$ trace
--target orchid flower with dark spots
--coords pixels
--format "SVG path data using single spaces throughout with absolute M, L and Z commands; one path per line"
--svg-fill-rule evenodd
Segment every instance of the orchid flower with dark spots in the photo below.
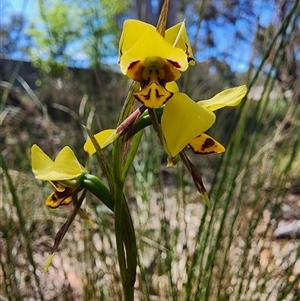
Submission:
M 190 146 L 193 151 L 200 154 L 219 153 L 224 152 L 225 148 L 221 144 L 211 137 L 203 133 L 212 126 L 215 121 L 214 111 L 226 106 L 237 106 L 248 91 L 245 85 L 225 90 L 219 93 L 211 99 L 195 102 L 189 98 L 186 94 L 180 93 L 176 84 L 175 83 L 171 83 L 166 87 L 175 94 L 166 104 L 161 119 L 162 132 L 165 138 L 167 147 L 166 151 L 173 157 L 175 156 L 187 146 Z
M 133 95 L 148 108 L 158 108 L 167 102 L 174 94 L 165 88 L 166 83 L 177 80 L 181 75 L 180 71 L 185 71 L 188 67 L 189 63 L 193 62 L 192 51 L 185 30 L 184 23 L 181 23 L 174 27 L 166 31 L 166 38 L 160 35 L 154 26 L 137 20 L 126 20 L 123 26 L 123 30 L 119 45 L 119 62 L 122 73 L 134 80 L 141 83 L 141 90 Z M 176 41 L 176 32 L 177 31 L 178 38 Z
M 56 208 L 62 205 L 69 205 L 72 201 L 72 194 L 79 186 L 79 179 L 82 175 L 87 173 L 83 166 L 81 166 L 72 150 L 66 146 L 59 152 L 54 161 L 49 156 L 45 154 L 41 148 L 34 144 L 31 149 L 31 158 L 32 170 L 35 175 L 35 178 L 41 180 L 50 182 L 53 187 L 54 192 L 47 197 L 46 201 L 46 205 L 52 208 Z

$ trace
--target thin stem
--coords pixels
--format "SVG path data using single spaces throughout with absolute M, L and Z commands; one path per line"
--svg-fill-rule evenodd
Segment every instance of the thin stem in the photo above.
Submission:
M 123 219 L 123 223 L 127 227 L 123 227 L 122 230 L 126 252 L 127 272 L 126 276 L 125 285 L 133 288 L 136 276 L 137 256 L 136 240 L 135 235 L 134 229 L 128 206 L 124 196 L 123 197 L 123 213 L 122 217 Z M 82 186 L 87 190 L 94 195 L 100 200 L 113 212 L 115 207 L 114 202 L 109 191 L 102 181 L 94 175 L 86 174 L 82 182 Z
M 113 189 L 114 195 L 115 229 L 117 251 L 124 296 L 126 301 L 131 301 L 134 297 L 134 288 L 136 265 L 136 245 L 134 231 L 132 222 L 128 207 L 123 195 L 124 180 L 122 180 L 123 170 L 123 165 L 129 145 L 126 142 L 126 136 L 121 136 L 114 142 L 112 158 L 113 174 L 113 181 L 114 185 Z M 138 89 L 140 85 L 134 82 L 127 96 L 119 118 L 119 125 L 133 112 L 135 104 L 134 94 Z M 129 229 L 128 232 L 124 233 L 124 229 Z M 126 249 L 126 256 L 125 253 L 124 246 Z M 130 167 L 126 167 L 127 170 Z
M 54 244 L 52 248 L 52 253 L 55 253 L 65 235 L 73 221 L 85 198 L 86 193 L 85 189 L 83 192 L 78 201 L 77 197 L 77 193 L 80 192 L 78 190 L 82 188 L 80 186 L 79 188 L 75 190 L 72 196 L 74 207 L 74 208 L 66 222 L 59 231 L 56 236 Z
M 156 110 L 152 109 L 149 108 L 148 110 L 149 116 L 152 122 L 152 124 L 156 132 L 163 147 L 170 157 L 171 155 L 171 154 L 169 150 L 165 141 L 164 135 L 163 134 L 162 129 L 159 122 L 161 120 L 157 117 L 161 118 L 161 114 L 159 117 L 157 114 Z
M 130 149 L 128 153 L 126 161 L 122 170 L 122 173 L 121 180 L 124 182 L 128 174 L 129 168 L 130 168 L 135 157 L 137 152 L 138 147 L 140 143 L 143 133 L 143 131 L 140 131 L 134 136 L 133 141 L 131 145 Z

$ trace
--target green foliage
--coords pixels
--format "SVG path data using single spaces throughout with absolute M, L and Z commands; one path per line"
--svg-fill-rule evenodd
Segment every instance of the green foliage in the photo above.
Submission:
M 105 57 L 116 55 L 118 32 L 120 28 L 118 21 L 128 8 L 129 1 L 125 1 L 121 2 L 116 0 L 108 1 L 98 1 L 94 0 L 78 1 L 58 0 L 54 1 L 38 0 L 38 8 L 39 15 L 37 20 L 32 21 L 31 28 L 27 31 L 35 41 L 35 47 L 32 48 L 30 53 L 32 61 L 37 63 L 45 72 L 57 77 L 59 72 L 63 70 L 66 66 L 75 66 L 78 59 L 83 60 L 84 66 L 96 67 Z

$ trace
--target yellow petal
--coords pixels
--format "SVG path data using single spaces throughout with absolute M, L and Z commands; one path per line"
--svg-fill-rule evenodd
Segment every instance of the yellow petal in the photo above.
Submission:
M 34 144 L 31 148 L 31 160 L 32 170 L 35 175 L 42 174 L 48 172 L 52 166 L 54 162 L 51 159 L 51 158 L 44 153 L 41 148 Z
M 188 62 L 189 62 L 189 65 L 195 65 L 195 61 L 191 45 L 190 44 L 186 31 L 185 24 L 186 23 L 182 22 L 166 30 L 165 35 L 165 39 L 173 45 L 173 46 L 181 48 L 186 53 Z
M 248 88 L 244 85 L 238 87 L 227 89 L 219 93 L 212 98 L 208 100 L 206 100 L 198 101 L 197 104 L 203 107 L 205 107 L 212 111 L 222 108 L 226 106 L 236 106 L 241 102 L 242 98 L 246 95 L 247 89 Z
M 166 84 L 166 89 L 169 91 L 174 93 L 179 92 L 179 90 L 178 86 L 175 81 L 173 81 Z
M 140 37 L 147 28 L 151 28 L 155 30 L 157 29 L 152 25 L 138 20 L 129 19 L 129 20 L 124 21 L 123 28 L 119 44 L 119 60 L 121 59 L 120 58 L 124 52 L 129 50 L 136 42 L 138 37 Z
M 217 141 L 208 135 L 203 133 L 202 133 L 191 141 L 189 145 L 195 153 L 202 154 L 220 153 L 225 152 L 225 149 L 223 145 L 222 145 Z
M 161 85 L 157 83 L 153 83 L 151 84 L 146 86 L 140 91 L 134 94 L 135 97 L 148 108 L 158 108 L 160 107 L 170 99 L 173 95 L 174 94 L 170 92 Z
M 215 115 L 210 111 L 198 105 L 185 94 L 183 93 L 175 93 L 173 97 L 166 103 L 162 116 L 161 121 L 162 130 L 165 138 L 167 146 L 172 156 L 175 156 L 196 137 L 212 126 L 215 121 Z
M 95 134 L 94 136 L 101 148 L 103 148 L 114 141 L 114 140 L 120 135 L 116 133 L 114 129 L 108 129 Z M 88 156 L 92 156 L 96 151 L 94 146 L 91 140 L 89 138 L 85 143 L 83 149 L 90 155 Z
M 66 189 L 66 186 L 61 184 L 62 183 L 60 183 L 56 181 L 49 181 L 55 191 L 62 192 Z
M 41 180 L 54 181 L 68 180 L 76 178 L 81 175 L 84 169 L 80 164 L 72 150 L 67 146 L 60 151 L 55 160 L 49 171 L 45 173 L 37 175 L 36 178 Z
M 188 67 L 188 65 L 185 52 L 182 49 L 174 47 L 163 38 L 156 30 L 153 26 L 144 26 L 136 31 L 134 24 L 137 22 L 132 22 L 132 19 L 124 22 L 123 31 L 120 44 L 120 64 L 121 72 L 125 74 L 138 62 L 143 62 L 148 57 L 159 57 L 171 63 L 176 68 L 184 72 Z M 133 77 L 132 73 L 130 73 L 131 78 L 135 80 L 140 81 L 138 73 Z

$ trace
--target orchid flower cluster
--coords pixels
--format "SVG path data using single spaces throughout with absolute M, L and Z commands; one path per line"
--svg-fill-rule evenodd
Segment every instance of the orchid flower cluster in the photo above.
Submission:
M 77 213 L 83 218 L 89 221 L 88 215 L 80 207 L 88 192 L 93 194 L 114 213 L 117 249 L 125 300 L 131 300 L 132 296 L 136 270 L 136 246 L 133 225 L 123 191 L 125 180 L 138 148 L 144 127 L 153 126 L 169 159 L 167 165 L 175 165 L 174 157 L 179 156 L 189 171 L 196 186 L 208 206 L 209 200 L 200 173 L 193 164 L 186 154 L 186 148 L 190 148 L 196 154 L 222 153 L 226 150 L 223 145 L 205 133 L 214 123 L 216 119 L 214 111 L 226 106 L 237 106 L 245 95 L 247 90 L 245 86 L 238 87 L 225 90 L 208 100 L 194 101 L 187 94 L 180 92 L 175 82 L 179 79 L 182 73 L 195 64 L 192 48 L 187 35 L 184 21 L 166 30 L 161 20 L 157 28 L 149 24 L 136 20 L 125 20 L 119 46 L 119 64 L 122 73 L 134 81 L 122 108 L 119 121 L 116 129 L 109 129 L 93 134 L 86 128 L 89 138 L 83 146 L 88 158 L 85 167 L 80 164 L 73 151 L 67 146 L 62 149 L 53 161 L 36 145 L 32 145 L 32 169 L 36 179 L 50 182 L 53 188 L 53 192 L 46 200 L 46 205 L 52 208 L 56 208 L 62 205 L 70 205 L 74 208 L 71 215 L 56 236 L 52 252 L 54 254 L 74 218 Z M 89 173 L 90 159 L 95 153 L 106 178 L 106 182 Z M 102 150 L 113 142 L 112 155 L 112 162 L 108 161 Z

